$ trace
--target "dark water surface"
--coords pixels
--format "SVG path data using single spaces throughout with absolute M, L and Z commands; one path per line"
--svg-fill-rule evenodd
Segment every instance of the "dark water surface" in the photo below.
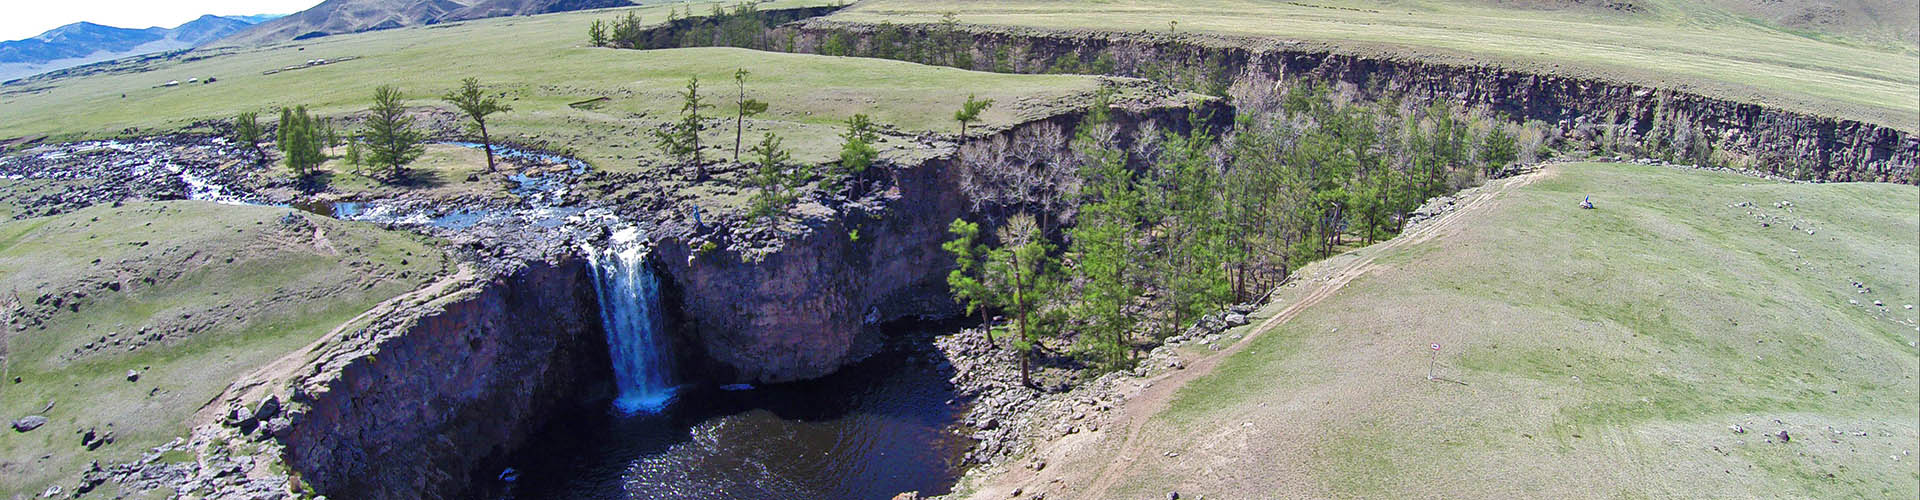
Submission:
M 562 417 L 513 460 L 517 480 L 499 483 L 510 492 L 495 498 L 544 499 L 886 499 L 904 491 L 920 491 L 923 495 L 947 493 L 961 471 L 959 463 L 970 442 L 951 431 L 960 414 L 944 369 L 906 355 L 887 352 L 820 380 L 739 390 L 682 388 L 675 403 L 658 415 L 623 416 L 611 411 Z

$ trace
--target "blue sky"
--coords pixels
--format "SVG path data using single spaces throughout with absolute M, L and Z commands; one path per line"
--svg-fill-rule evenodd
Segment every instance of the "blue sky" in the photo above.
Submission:
M 6 15 L 0 16 L 0 40 L 16 40 L 32 37 L 52 28 L 80 21 L 127 28 L 144 28 L 153 26 L 172 27 L 206 14 L 226 15 L 289 14 L 318 4 L 321 0 L 5 0 Z

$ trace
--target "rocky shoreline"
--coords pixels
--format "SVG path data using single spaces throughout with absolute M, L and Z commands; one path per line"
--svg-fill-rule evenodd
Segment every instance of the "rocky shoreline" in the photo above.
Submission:
M 1076 433 L 1097 431 L 1110 424 L 1110 413 L 1129 397 L 1125 386 L 1168 370 L 1185 369 L 1185 362 L 1178 353 L 1180 348 L 1196 344 L 1218 350 L 1239 337 L 1223 338 L 1228 329 L 1249 324 L 1247 315 L 1263 304 L 1246 302 L 1202 317 L 1181 333 L 1162 340 L 1128 370 L 1104 372 L 1090 378 L 1085 377 L 1096 372 L 1089 368 L 1066 367 L 1042 362 L 1036 377 L 1043 387 L 1031 387 L 1021 384 L 1018 354 L 1006 344 L 1006 338 L 990 343 L 983 328 L 970 328 L 934 339 L 937 354 L 954 368 L 951 380 L 957 394 L 968 402 L 966 414 L 959 422 L 963 433 L 977 442 L 966 454 L 970 475 L 988 474 L 1014 465 L 1031 451 L 1034 443 Z M 1037 469 L 1046 467 L 1043 461 L 1029 460 L 1020 466 Z

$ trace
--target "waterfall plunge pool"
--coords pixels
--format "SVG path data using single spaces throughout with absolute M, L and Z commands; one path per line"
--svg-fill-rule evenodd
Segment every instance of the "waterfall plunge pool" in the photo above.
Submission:
M 915 324 L 890 328 L 888 349 L 866 360 L 819 380 L 753 387 L 682 387 L 672 403 L 657 413 L 628 413 L 610 410 L 559 416 L 510 459 L 514 480 L 491 479 L 495 483 L 480 488 L 483 498 L 514 499 L 888 499 L 903 491 L 919 491 L 923 496 L 947 493 L 962 471 L 962 458 L 971 441 L 955 432 L 954 424 L 963 414 L 948 381 L 952 369 L 942 362 L 927 362 L 927 338 L 959 328 L 948 324 Z

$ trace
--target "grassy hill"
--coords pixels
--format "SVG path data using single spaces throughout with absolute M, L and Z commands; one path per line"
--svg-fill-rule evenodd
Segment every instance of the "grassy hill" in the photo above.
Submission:
M 68 481 L 95 459 L 104 464 L 134 460 L 150 448 L 187 433 L 194 413 L 242 374 L 309 343 L 381 301 L 413 289 L 443 272 L 447 264 L 440 249 L 418 237 L 278 208 L 229 206 L 200 202 L 163 202 L 94 207 L 67 214 L 0 223 L 0 331 L 0 417 L 10 420 L 36 414 L 49 418 L 47 425 L 24 434 L 8 429 L 0 439 L 0 498 L 38 494 L 53 480 Z M 113 434 L 115 441 L 90 452 L 81 445 L 80 429 Z M 12 190 L 11 181 L 0 181 L 0 189 Z
M 1501 0 L 1367 0 L 1352 2 L 1245 0 L 1154 1 L 1150 0 L 869 0 L 834 15 L 835 19 L 866 22 L 933 23 L 951 11 L 964 23 L 1071 29 L 1168 32 L 1197 33 L 1264 36 L 1328 43 L 1345 50 L 1391 55 L 1412 55 L 1473 63 L 1491 63 L 1535 71 L 1594 76 L 1683 89 L 1742 101 L 1760 102 L 1797 111 L 1868 121 L 1911 131 L 1920 129 L 1914 118 L 1920 111 L 1920 48 L 1910 35 L 1920 11 L 1912 2 L 1841 2 L 1852 7 L 1832 16 L 1859 22 L 1795 22 L 1783 25 L 1769 19 L 1796 19 L 1797 7 L 1817 8 L 1826 5 L 1803 1 L 1773 2 L 1654 0 L 1608 2 Z M 1855 27 L 1875 27 L 1864 34 Z
M 596 18 L 611 22 L 622 10 L 501 18 L 335 36 L 262 48 L 195 52 L 144 71 L 0 86 L 0 138 L 49 134 L 57 139 L 183 129 L 201 120 L 224 120 L 243 110 L 265 110 L 304 104 L 328 115 L 344 116 L 367 108 L 373 87 L 384 84 L 400 85 L 413 105 L 451 111 L 438 97 L 467 77 L 477 77 L 515 108 L 489 122 L 495 137 L 572 152 L 600 168 L 617 171 L 638 169 L 641 159 L 658 156 L 648 132 L 678 116 L 680 91 L 697 75 L 714 114 L 730 113 L 738 91 L 732 79 L 736 68 L 752 72 L 747 85 L 749 96 L 770 103 L 771 110 L 748 124 L 749 138 L 771 130 L 784 136 L 798 161 L 823 161 L 836 156 L 844 120 L 857 113 L 870 114 L 876 122 L 904 133 L 958 131 L 950 115 L 971 93 L 999 102 L 983 116 L 987 127 L 1004 126 L 1057 113 L 1099 86 L 1100 79 L 1076 76 L 1001 75 L 888 61 L 709 48 L 645 51 L 587 47 L 587 25 Z M 633 9 L 648 23 L 664 22 L 674 5 Z M 732 145 L 733 129 L 729 126 L 707 128 L 706 143 Z M 156 87 L 169 81 L 216 77 L 217 83 Z M 762 8 L 824 3 L 807 0 L 774 2 Z M 339 61 L 305 68 L 308 60 Z M 291 66 L 301 69 L 262 73 Z
M 1910 186 L 1877 184 L 1811 185 L 1775 183 L 1741 176 L 1635 165 L 1573 164 L 1463 195 L 1467 208 L 1430 228 L 1310 266 L 1304 279 L 1238 333 L 1264 332 L 1215 358 L 1205 348 L 1185 351 L 1203 360 L 1147 390 L 1129 408 L 1150 408 L 1132 429 L 1119 427 L 1044 449 L 1065 482 L 1039 490 L 1091 491 L 1089 498 L 1164 498 L 1168 490 L 1210 498 L 1711 497 L 1911 497 L 1919 480 L 1920 360 L 1920 312 L 1906 306 L 1920 303 L 1920 223 L 1913 216 L 1920 192 Z M 1426 379 L 1432 343 L 1439 343 L 1437 382 Z M 1575 208 L 1588 195 L 1598 210 Z

